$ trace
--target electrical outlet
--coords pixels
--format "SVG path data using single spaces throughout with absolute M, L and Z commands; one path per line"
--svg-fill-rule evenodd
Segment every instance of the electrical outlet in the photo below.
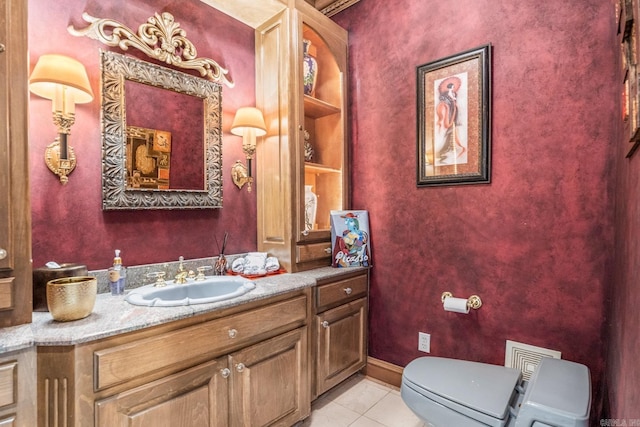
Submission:
M 430 353 L 430 334 L 419 332 L 418 350 L 423 352 Z

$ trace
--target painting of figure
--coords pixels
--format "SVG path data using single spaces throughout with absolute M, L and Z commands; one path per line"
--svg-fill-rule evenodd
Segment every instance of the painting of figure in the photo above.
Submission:
M 467 160 L 467 134 L 466 129 L 468 108 L 467 103 L 467 73 L 463 73 L 434 81 L 434 94 L 435 114 L 433 118 L 434 122 L 435 162 L 435 166 L 466 164 Z

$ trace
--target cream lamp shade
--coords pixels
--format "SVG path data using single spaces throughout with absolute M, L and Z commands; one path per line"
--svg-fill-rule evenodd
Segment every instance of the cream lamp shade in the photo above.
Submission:
M 254 107 L 243 107 L 238 109 L 231 127 L 231 133 L 238 136 L 243 136 L 252 130 L 255 132 L 255 136 L 264 136 L 266 133 L 266 125 L 261 111 Z
M 73 103 L 87 103 L 93 101 L 93 94 L 85 68 L 82 63 L 72 58 L 63 55 L 55 54 L 45 54 L 40 57 L 34 68 L 29 81 L 29 87 L 31 92 L 42 97 L 49 99 L 55 99 L 59 86 L 63 86 L 72 98 Z

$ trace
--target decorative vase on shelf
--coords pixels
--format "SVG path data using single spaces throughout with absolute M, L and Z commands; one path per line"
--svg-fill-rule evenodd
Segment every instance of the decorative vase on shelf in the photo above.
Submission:
M 313 162 L 314 150 L 313 146 L 310 141 L 310 135 L 309 133 L 305 128 L 304 133 L 304 158 L 306 162 Z
M 305 215 L 305 231 L 313 230 L 314 226 L 316 217 L 317 207 L 317 196 L 312 190 L 312 185 L 305 185 L 305 203 L 304 207 Z
M 315 96 L 315 89 L 317 78 L 318 66 L 316 58 L 314 57 L 315 51 L 315 47 L 311 45 L 311 40 L 303 39 L 303 73 L 304 95 Z

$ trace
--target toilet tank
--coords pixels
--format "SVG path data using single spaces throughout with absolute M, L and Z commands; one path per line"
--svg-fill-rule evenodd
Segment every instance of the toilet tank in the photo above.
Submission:
M 515 427 L 532 426 L 536 423 L 558 427 L 588 427 L 591 401 L 590 373 L 586 366 L 565 360 L 544 357 L 536 369 L 528 385 L 519 411 L 516 420 Z

